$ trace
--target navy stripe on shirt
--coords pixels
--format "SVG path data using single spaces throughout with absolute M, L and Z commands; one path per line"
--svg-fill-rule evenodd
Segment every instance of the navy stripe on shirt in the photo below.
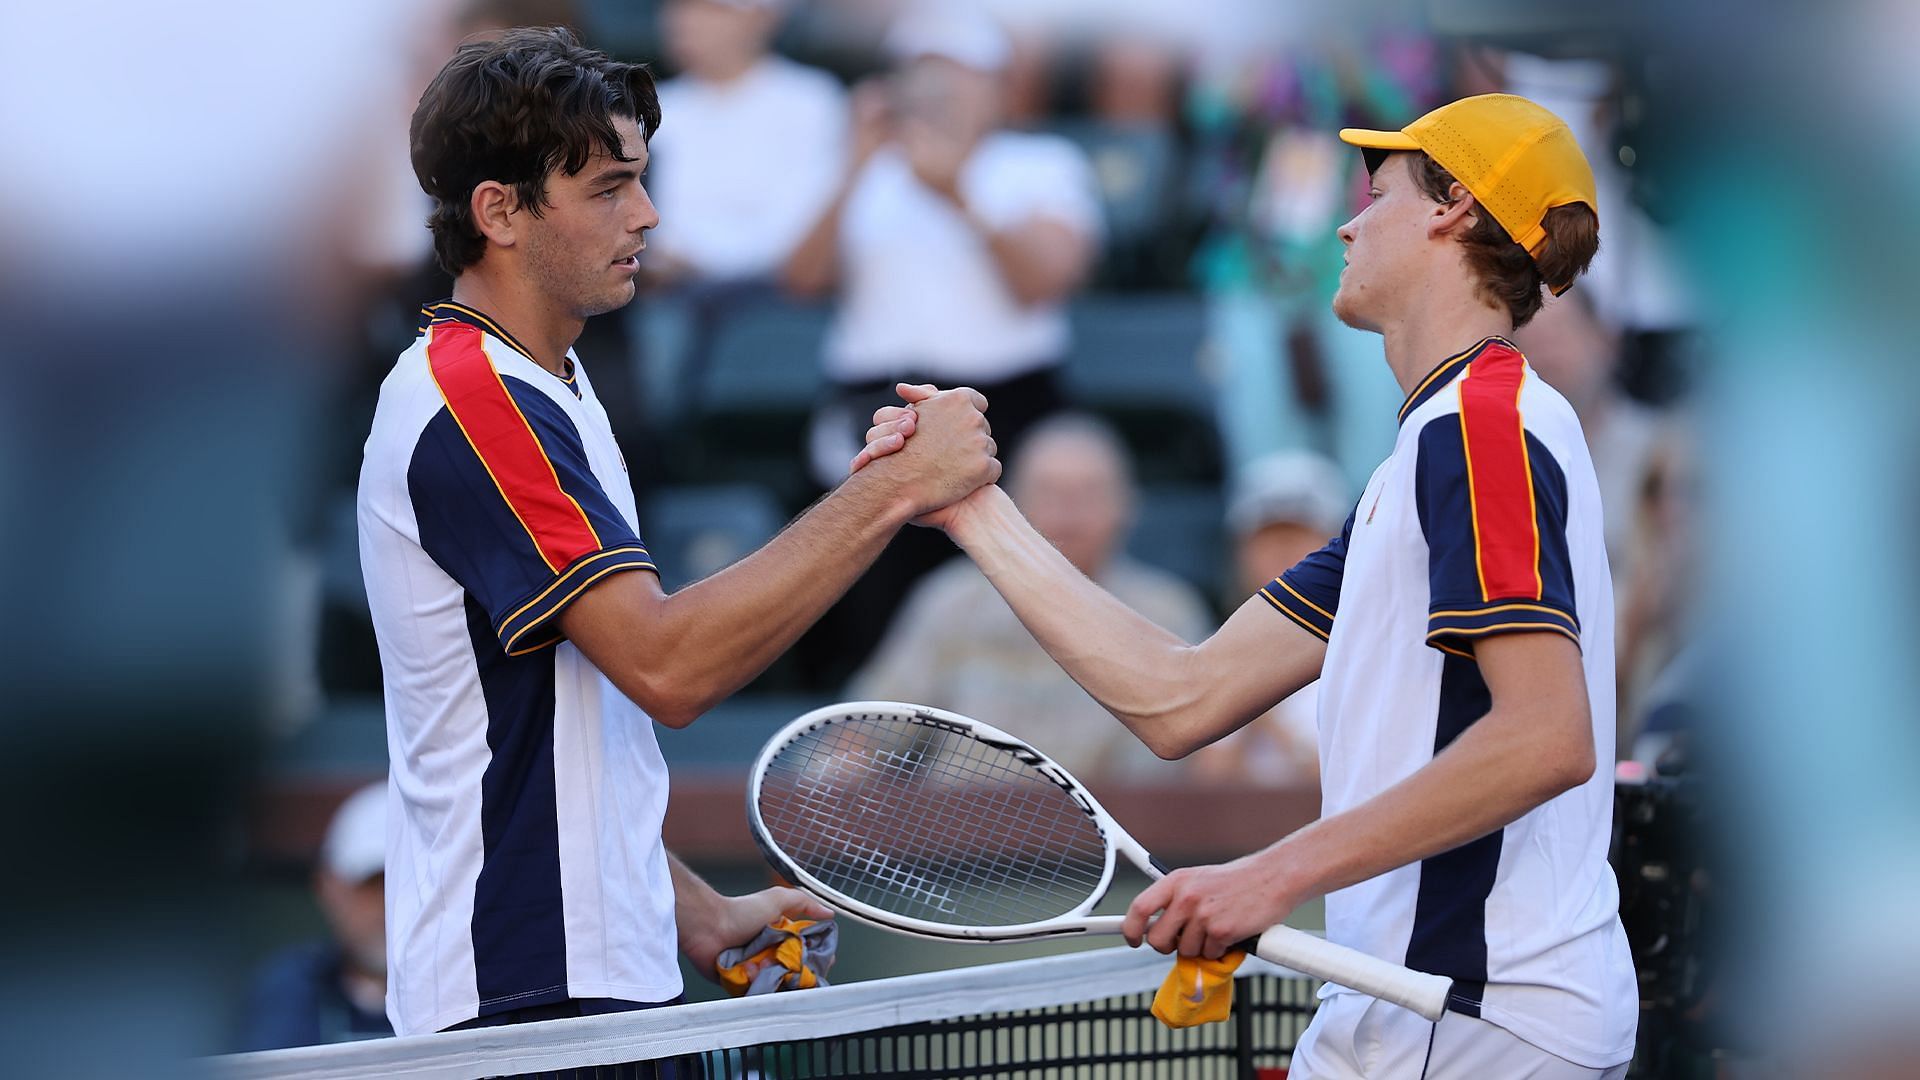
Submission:
M 470 595 L 465 598 L 467 621 L 486 706 L 486 737 L 491 756 L 481 780 L 482 866 L 476 881 L 471 928 L 479 1016 L 562 1000 L 568 996 L 554 756 L 555 688 L 554 654 L 551 650 L 511 657 L 503 650 L 482 607 Z
M 1405 959 L 1407 968 L 1452 978 L 1456 983 L 1450 1009 L 1478 1018 L 1487 972 L 1486 903 L 1493 889 L 1502 845 L 1503 830 L 1497 831 L 1422 861 L 1412 929 Z M 1490 709 L 1492 699 L 1476 662 L 1451 655 L 1444 656 L 1433 753 L 1438 754 Z

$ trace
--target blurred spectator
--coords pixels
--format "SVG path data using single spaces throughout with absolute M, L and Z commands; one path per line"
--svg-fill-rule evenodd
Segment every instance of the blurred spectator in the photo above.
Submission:
M 646 265 L 655 281 L 769 279 L 785 262 L 833 194 L 845 152 L 847 96 L 833 76 L 770 53 L 769 46 L 786 6 L 783 0 L 667 0 L 662 19 L 666 52 L 680 75 L 659 85 L 663 129 L 650 142 L 649 188 L 662 212 L 662 225 L 650 236 Z
M 1230 600 L 1234 604 L 1259 590 L 1340 532 L 1351 507 L 1350 489 L 1336 464 L 1310 452 L 1283 452 L 1263 457 L 1244 470 L 1234 486 L 1227 513 L 1234 544 L 1234 575 Z M 1318 681 L 1306 686 L 1233 735 L 1200 750 L 1189 759 L 1191 775 L 1209 782 L 1236 782 L 1283 786 L 1312 784 L 1318 781 L 1317 731 Z
M 855 698 L 910 701 L 945 708 L 1018 732 L 1077 775 L 1089 778 L 1174 774 L 1076 684 L 1036 643 L 1001 597 L 969 559 L 960 556 L 929 575 L 908 596 L 871 663 L 854 678 L 846 693 Z M 1134 494 L 1129 457 L 1115 434 L 1103 421 L 1065 413 L 1038 424 L 1008 471 L 1008 491 L 1032 523 L 1075 567 L 1143 615 L 1191 643 L 1205 636 L 1211 624 L 1203 601 L 1192 587 L 1169 573 L 1139 563 L 1121 553 L 1133 513 Z
M 1630 755 L 1649 711 L 1675 695 L 1667 684 L 1685 675 L 1689 664 L 1680 662 L 1696 637 L 1700 574 L 1697 518 L 1700 510 L 1696 454 L 1683 427 L 1669 427 L 1651 450 L 1637 493 L 1628 572 L 1616 572 L 1616 593 L 1620 597 L 1616 649 L 1620 727 L 1616 746 L 1621 757 Z
M 885 81 L 856 89 L 852 158 L 840 189 L 787 266 L 786 282 L 799 293 L 822 294 L 839 285 L 838 311 L 824 350 L 829 394 L 814 416 L 808 453 L 815 481 L 835 485 L 862 444 L 873 410 L 897 402 L 896 381 L 974 386 L 988 396 L 993 433 L 1004 461 L 1018 452 L 1024 431 L 1065 404 L 1060 371 L 1070 344 L 1065 299 L 1086 279 L 1103 229 L 1097 187 L 1085 156 L 1063 137 L 1002 130 L 1000 73 L 1009 59 L 1008 39 L 996 24 L 968 5 L 940 3 L 913 6 L 895 23 L 886 44 L 898 67 Z M 866 658 L 900 598 L 919 577 L 954 554 L 953 546 L 934 530 L 906 530 L 810 636 L 802 651 L 805 665 L 825 684 L 837 683 Z
M 1548 300 L 1530 324 L 1515 331 L 1514 338 L 1539 376 L 1566 397 L 1578 416 L 1591 453 L 1601 493 L 1606 546 L 1616 588 L 1621 593 L 1632 572 L 1636 510 L 1662 426 L 1658 413 L 1625 395 L 1616 378 L 1619 353 L 1619 334 L 1602 320 L 1584 283 L 1563 296 Z
M 1356 490 L 1391 446 L 1402 391 L 1381 364 L 1378 339 L 1339 323 L 1330 310 L 1345 257 L 1335 229 L 1358 209 L 1366 189 L 1364 169 L 1338 143 L 1333 132 L 1346 125 L 1397 128 L 1421 113 L 1435 93 L 1438 58 L 1430 42 L 1413 34 L 1383 32 L 1363 41 L 1335 35 L 1286 53 L 1202 66 L 1190 86 L 1186 111 L 1197 142 L 1189 197 L 1212 225 L 1194 261 L 1195 282 L 1207 299 L 1209 334 L 1220 370 L 1217 412 L 1230 475 L 1279 450 L 1314 450 L 1333 458 Z
M 1618 73 L 1610 62 L 1584 59 L 1547 59 L 1522 53 L 1507 53 L 1497 67 L 1505 85 L 1497 88 L 1530 98 L 1559 115 L 1569 125 L 1592 165 L 1607 237 L 1581 284 L 1596 312 L 1612 325 L 1636 332 L 1672 332 L 1690 327 L 1696 302 L 1663 233 L 1636 201 L 1635 148 L 1616 137 L 1622 132 Z
M 940 4 L 910 8 L 889 36 L 888 49 L 899 65 L 885 84 L 865 84 L 856 91 L 852 163 L 837 194 L 787 266 L 787 283 L 802 293 L 821 294 L 839 285 L 839 311 L 823 360 L 837 399 L 820 415 L 814 442 L 816 479 L 836 484 L 861 445 L 872 409 L 896 402 L 891 388 L 898 380 L 972 385 L 993 403 L 996 439 L 1010 453 L 1024 427 L 1063 404 L 1057 369 L 1066 356 L 1069 330 L 1062 302 L 1084 279 L 1097 248 L 1101 213 L 1090 167 L 1076 148 L 1061 138 L 1002 130 L 999 78 L 1010 49 L 1000 28 L 963 6 Z
M 354 792 L 336 812 L 325 838 L 314 877 L 315 894 L 330 931 L 329 938 L 289 947 L 269 960 L 256 981 L 243 1025 L 242 1050 L 258 1050 L 341 1042 L 393 1035 L 385 1010 L 386 968 L 384 916 L 384 873 L 387 783 L 383 780 Z

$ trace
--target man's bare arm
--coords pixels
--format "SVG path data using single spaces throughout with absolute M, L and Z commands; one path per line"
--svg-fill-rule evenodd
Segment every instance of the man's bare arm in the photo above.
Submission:
M 1206 641 L 1192 646 L 1135 612 L 1080 573 L 1030 525 L 1000 488 L 989 486 L 936 517 L 994 585 L 1038 642 L 1061 667 L 1159 756 L 1176 759 L 1239 728 L 1320 675 L 1326 644 L 1255 598 L 1245 603 Z
M 1424 767 L 1362 804 L 1303 828 L 1263 850 L 1227 864 L 1182 869 L 1144 890 L 1131 906 L 1124 929 L 1130 943 L 1145 941 L 1161 951 L 1216 957 L 1234 943 L 1280 922 L 1302 902 L 1449 850 L 1498 830 L 1558 795 L 1590 780 L 1596 767 L 1596 748 L 1579 649 L 1570 639 L 1546 632 L 1485 637 L 1474 648 L 1491 696 L 1491 708 Z
M 707 579 L 668 595 L 653 574 L 625 573 L 605 578 L 573 602 L 559 617 L 560 630 L 618 687 L 659 723 L 682 728 L 768 667 L 864 572 L 902 524 L 917 515 L 950 502 L 998 476 L 999 467 L 977 393 L 965 390 L 943 399 L 936 411 L 921 405 L 921 433 L 914 445 L 849 479 L 760 550 Z

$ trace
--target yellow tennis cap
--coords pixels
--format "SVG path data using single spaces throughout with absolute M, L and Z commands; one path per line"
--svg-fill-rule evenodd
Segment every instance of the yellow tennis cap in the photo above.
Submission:
M 1545 237 L 1543 217 L 1553 207 L 1581 202 L 1598 214 L 1594 177 L 1590 165 L 1565 123 L 1550 111 L 1522 97 L 1505 94 L 1487 94 L 1465 98 L 1433 110 L 1397 132 L 1347 128 L 1338 132 L 1341 141 L 1367 150 L 1425 152 L 1473 194 L 1517 242 L 1536 256 Z

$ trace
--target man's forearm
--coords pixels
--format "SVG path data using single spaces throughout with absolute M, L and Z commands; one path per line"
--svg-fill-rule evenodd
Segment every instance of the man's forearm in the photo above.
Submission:
M 668 851 L 667 858 L 674 893 L 676 926 L 679 947 L 684 949 L 690 936 L 703 933 L 715 917 L 722 897 L 672 853 Z
M 1224 662 L 1248 635 L 1244 626 L 1224 641 L 1219 634 L 1203 648 L 1193 646 L 1126 606 L 1080 573 L 1022 517 L 1009 498 L 996 488 L 978 493 L 952 525 L 952 537 L 978 565 L 1041 646 L 1077 682 L 1160 756 L 1176 758 L 1246 723 L 1313 676 L 1295 677 L 1282 657 L 1263 669 L 1220 670 L 1235 666 Z M 1264 641 L 1275 653 L 1283 651 L 1284 639 Z
M 739 689 L 778 658 L 864 573 L 906 520 L 911 509 L 888 486 L 857 474 L 798 518 L 764 547 L 733 565 L 664 599 L 658 625 L 647 632 L 648 641 L 659 643 L 652 665 L 695 715 Z
M 1591 776 L 1591 756 L 1585 759 L 1585 773 L 1577 750 L 1570 750 L 1564 732 L 1535 713 L 1494 708 L 1419 771 L 1358 806 L 1304 827 L 1265 850 L 1259 858 L 1271 862 L 1296 904 L 1458 847 L 1502 828 Z

